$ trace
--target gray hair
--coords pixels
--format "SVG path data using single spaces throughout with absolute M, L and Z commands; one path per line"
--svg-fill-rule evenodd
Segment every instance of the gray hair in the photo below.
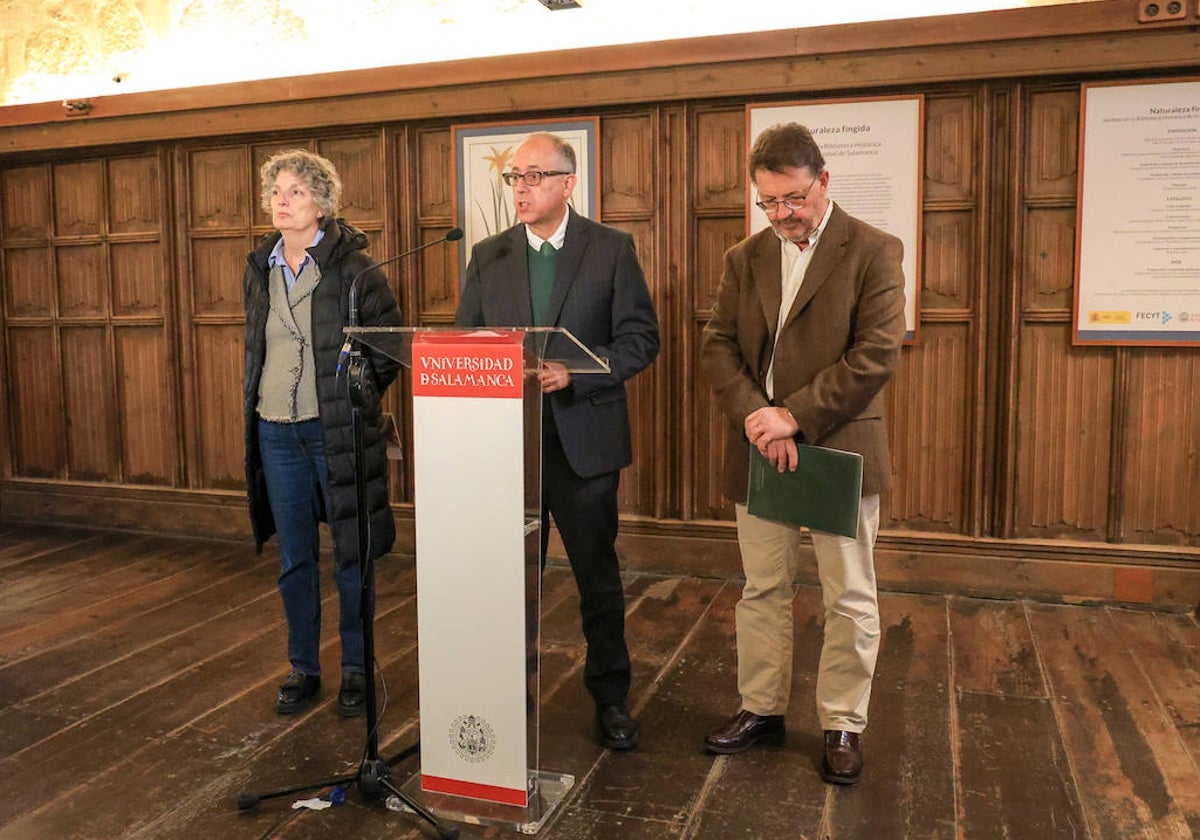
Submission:
M 536 139 L 548 141 L 553 145 L 557 154 L 562 162 L 560 166 L 567 171 L 573 173 L 577 172 L 577 160 L 575 151 L 569 142 L 558 135 L 547 132 L 536 132 L 526 137 L 526 142 Z
M 274 155 L 267 159 L 260 168 L 262 208 L 269 212 L 272 189 L 279 172 L 285 170 L 292 173 L 306 182 L 320 211 L 327 217 L 335 217 L 340 209 L 342 184 L 334 166 L 328 159 L 304 149 L 291 149 Z

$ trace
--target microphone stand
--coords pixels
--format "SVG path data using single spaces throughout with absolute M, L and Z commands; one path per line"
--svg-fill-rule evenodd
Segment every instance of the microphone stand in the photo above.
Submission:
M 374 564 L 370 551 L 370 526 L 366 495 L 364 426 L 362 414 L 364 406 L 377 404 L 379 399 L 369 365 L 358 343 L 349 336 L 341 351 L 337 366 L 337 375 L 340 380 L 344 368 L 347 373 L 347 391 L 351 407 L 356 496 L 358 551 L 361 590 L 360 615 L 363 628 L 364 661 L 369 665 L 365 688 L 365 704 L 367 737 L 362 760 L 355 774 L 259 793 L 238 793 L 237 804 L 240 810 L 253 809 L 262 800 L 328 787 L 335 788 L 354 783 L 366 798 L 378 801 L 394 796 L 411 811 L 431 826 L 442 840 L 457 840 L 459 828 L 444 824 L 431 812 L 391 782 L 391 766 L 419 751 L 419 739 L 388 761 L 381 757 L 378 742 L 378 717 L 375 686 L 374 626 Z M 359 279 L 371 270 L 433 245 L 463 238 L 462 230 L 454 227 L 445 237 L 425 243 L 391 258 L 368 266 L 353 278 L 348 297 L 348 318 L 350 327 L 358 327 L 357 287 Z

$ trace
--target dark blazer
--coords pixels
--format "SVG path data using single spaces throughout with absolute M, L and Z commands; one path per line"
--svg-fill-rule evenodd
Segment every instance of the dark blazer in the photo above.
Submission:
M 633 461 L 624 382 L 652 363 L 659 350 L 658 324 L 650 295 L 629 234 L 579 216 L 572 209 L 557 262 L 556 277 L 549 304 L 548 323 L 567 329 L 597 356 L 608 361 L 610 374 L 574 374 L 568 388 L 549 395 L 544 423 L 553 423 L 573 471 L 585 478 L 619 470 Z M 533 325 L 527 262 L 528 242 L 524 224 L 520 224 L 474 245 L 454 322 L 461 327 L 520 327 Z
M 321 511 L 331 530 L 334 555 L 339 567 L 358 562 L 357 494 L 352 417 L 345 379 L 336 377 L 337 360 L 345 337 L 341 331 L 348 322 L 347 301 L 353 278 L 363 271 L 359 284 L 360 324 L 372 326 L 400 326 L 400 312 L 384 275 L 371 265 L 365 234 L 343 220 L 326 219 L 322 226 L 326 235 L 308 251 L 322 271 L 312 301 L 312 331 L 319 415 L 323 431 L 331 510 Z M 267 495 L 258 438 L 257 406 L 259 385 L 265 357 L 265 327 L 270 308 L 268 257 L 281 236 L 277 231 L 268 235 L 248 257 L 243 283 L 245 315 L 244 428 L 247 487 L 250 516 L 258 552 L 276 530 Z M 387 444 L 378 398 L 397 375 L 400 365 L 382 354 L 366 351 L 375 386 L 362 412 L 365 451 L 364 468 L 371 535 L 369 550 L 372 559 L 390 551 L 396 534 L 388 494 Z
M 776 344 L 775 337 L 781 300 L 781 254 L 779 238 L 771 227 L 747 238 L 726 252 L 723 273 L 709 323 L 704 330 L 701 363 L 728 423 L 721 481 L 724 494 L 736 503 L 746 501 L 749 444 L 744 431 L 745 417 L 770 403 L 765 392 L 766 375 L 775 346 L 774 404 L 787 407 L 799 423 L 801 441 L 861 453 L 864 458 L 863 494 L 877 494 L 891 485 L 891 474 L 883 389 L 898 363 L 905 330 L 902 261 L 903 246 L 899 239 L 848 215 L 836 203 Z

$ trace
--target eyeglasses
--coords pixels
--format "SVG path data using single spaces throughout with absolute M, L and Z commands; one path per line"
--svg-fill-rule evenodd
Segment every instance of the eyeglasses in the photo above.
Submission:
M 509 186 L 513 186 L 520 180 L 529 186 L 536 186 L 540 184 L 545 177 L 573 174 L 572 172 L 560 171 L 531 170 L 523 173 L 510 171 L 502 174 L 503 181 Z
M 765 213 L 775 215 L 784 207 L 793 212 L 803 209 L 806 205 L 807 196 L 818 179 L 814 178 L 802 194 L 798 196 L 794 195 L 772 200 L 755 202 L 756 206 Z

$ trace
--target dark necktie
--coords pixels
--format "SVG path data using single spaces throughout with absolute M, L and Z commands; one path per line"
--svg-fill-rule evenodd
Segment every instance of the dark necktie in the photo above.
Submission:
M 555 279 L 558 252 L 550 242 L 545 241 L 538 252 L 529 247 L 529 270 L 530 294 L 534 325 L 547 327 L 549 303 Z

